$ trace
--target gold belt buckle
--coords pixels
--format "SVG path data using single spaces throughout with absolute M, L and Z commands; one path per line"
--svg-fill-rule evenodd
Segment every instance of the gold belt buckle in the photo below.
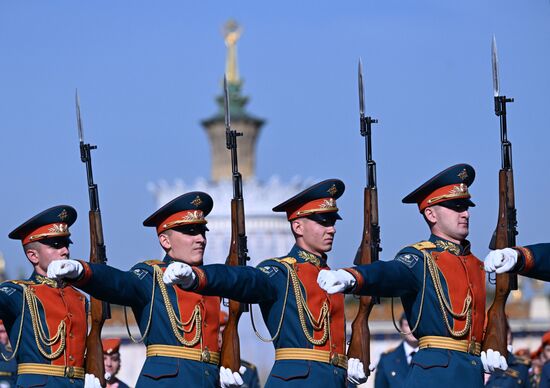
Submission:
M 475 341 L 471 341 L 468 345 L 468 353 L 474 355 L 476 354 L 476 345 Z
M 75 374 L 75 371 L 73 366 L 67 366 L 65 369 L 65 373 L 66 377 L 71 378 L 73 378 Z
M 335 366 L 338 366 L 339 360 L 338 354 L 334 354 L 331 359 L 331 364 Z
M 201 361 L 204 362 L 210 362 L 211 356 L 209 351 L 208 348 L 206 348 L 202 351 L 201 356 Z

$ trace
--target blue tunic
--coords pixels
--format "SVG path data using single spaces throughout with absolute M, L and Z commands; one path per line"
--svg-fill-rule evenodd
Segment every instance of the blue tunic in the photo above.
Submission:
M 550 281 L 550 243 L 542 243 L 540 244 L 529 245 L 524 247 L 516 247 L 516 249 L 519 253 L 517 263 L 512 272 L 517 272 L 525 276 L 546 281 Z
M 345 354 L 345 330 L 343 295 L 329 295 L 316 284 L 317 275 L 321 269 L 328 269 L 325 258 L 316 256 L 295 245 L 287 256 L 264 261 L 258 265 L 258 269 L 247 267 L 230 267 L 223 265 L 209 265 L 201 267 L 205 276 L 205 283 L 195 291 L 203 294 L 220 296 L 260 304 L 262 315 L 271 337 L 276 337 L 273 341 L 275 349 L 293 348 L 323 350 L 327 349 L 332 354 Z M 276 360 L 266 383 L 266 388 L 277 387 L 346 387 L 347 370 L 338 365 L 304 359 Z M 330 320 L 329 337 L 323 345 L 315 346 L 307 339 L 300 319 L 296 295 L 289 277 L 288 266 L 294 270 L 299 279 L 299 288 L 316 320 L 319 316 L 320 307 L 326 302 L 329 310 Z M 310 320 L 306 318 L 305 325 L 309 334 L 314 333 L 315 339 L 320 339 L 322 330 L 314 330 Z M 239 290 L 239 296 L 234 290 Z
M 410 326 L 416 329 L 414 333 L 416 337 L 434 336 L 465 340 L 472 344 L 482 342 L 485 308 L 485 279 L 482 263 L 469 252 L 469 243 L 458 245 L 432 235 L 428 241 L 404 248 L 397 255 L 393 261 L 378 261 L 369 265 L 359 266 L 348 269 L 356 278 L 357 282 L 354 289 L 346 291 L 357 294 L 387 297 L 400 297 Z M 413 358 L 405 387 L 439 386 L 448 388 L 459 387 L 483 387 L 483 367 L 479 356 L 460 351 L 436 348 L 421 349 Z M 468 294 L 471 299 L 470 311 L 471 323 L 467 329 L 467 317 L 454 318 L 439 299 L 433 279 L 439 279 L 442 295 L 455 313 L 462 313 Z M 432 257 L 436 267 L 434 271 L 437 275 L 432 278 L 425 257 Z
M 485 387 L 498 388 L 529 388 L 533 386 L 532 382 L 530 381 L 529 370 L 531 364 L 530 360 L 514 356 L 512 353 L 509 353 L 507 358 L 508 368 L 505 372 L 498 370 L 491 375 Z
M 399 388 L 404 387 L 407 375 L 410 369 L 409 363 L 408 365 L 403 342 L 400 345 L 391 351 L 381 355 L 380 360 L 375 371 L 375 379 L 374 388 Z
M 136 264 L 127 272 L 105 265 L 83 263 L 85 267 L 83 277 L 74 284 L 96 298 L 112 303 L 131 307 L 142 335 L 146 334 L 144 345 L 165 345 L 183 347 L 174 332 L 158 281 L 154 282 L 154 265 L 163 270 L 174 260 L 167 255 L 163 261 L 150 261 Z M 140 373 L 136 387 L 173 387 L 177 386 L 208 387 L 219 387 L 219 366 L 211 363 L 164 356 L 148 356 Z M 201 311 L 202 335 L 200 343 L 194 346 L 218 352 L 218 341 L 220 300 L 217 296 L 203 297 L 194 293 L 183 291 L 175 286 L 167 286 L 166 290 L 171 305 L 177 317 L 184 321 L 188 320 L 196 307 Z M 196 332 L 196 327 L 192 327 L 192 332 L 185 334 L 185 339 L 190 340 Z M 235 293 L 238 297 L 242 288 L 235 288 Z M 262 292 L 262 288 L 257 286 L 258 292 Z M 153 288 L 155 293 L 153 298 Z
M 244 360 L 241 360 L 241 366 L 244 366 L 246 369 L 242 376 L 243 382 L 242 388 L 260 388 L 260 384 L 258 372 L 256 366 L 253 364 Z
M 17 364 L 37 364 L 63 366 L 84 367 L 85 342 L 87 331 L 87 304 L 85 296 L 70 286 L 58 288 L 56 282 L 34 273 L 28 280 L 20 281 L 7 281 L 0 284 L 0 317 L 3 321 L 15 352 L 17 345 L 21 326 L 21 336 L 16 355 Z M 65 326 L 65 348 L 59 355 L 51 360 L 45 357 L 38 348 L 36 342 L 39 334 L 34 331 L 27 297 L 23 318 L 23 296 L 25 288 L 29 289 L 37 299 L 38 324 L 43 327 L 46 337 L 50 338 L 55 336 L 62 320 Z M 84 387 L 84 380 L 74 378 L 49 376 L 38 374 L 19 374 L 17 378 L 17 386 L 66 387 Z M 46 346 L 42 340 L 38 338 L 41 348 L 49 355 L 59 349 L 61 345 L 61 338 L 51 346 Z
M 4 361 L 4 359 L 0 359 L 0 387 L 5 387 L 7 388 L 11 387 L 15 387 L 16 380 L 17 376 L 17 363 L 15 358 L 8 361 Z M 12 355 L 13 350 L 10 345 L 9 350 L 6 345 L 0 344 L 0 352 L 8 358 Z

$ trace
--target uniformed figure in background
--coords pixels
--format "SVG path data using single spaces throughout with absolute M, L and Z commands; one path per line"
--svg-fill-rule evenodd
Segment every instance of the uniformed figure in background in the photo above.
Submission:
M 166 254 L 162 261 L 152 260 L 139 263 L 126 272 L 106 265 L 87 263 L 83 261 L 67 260 L 53 263 L 48 270 L 48 276 L 57 279 L 65 279 L 94 297 L 112 303 L 132 307 L 134 314 L 147 349 L 147 357 L 136 386 L 145 388 L 185 386 L 194 387 L 219 387 L 219 351 L 218 342 L 220 298 L 216 296 L 203 296 L 172 286 L 166 286 L 163 280 L 167 266 L 174 262 L 197 266 L 203 263 L 203 257 L 206 244 L 206 218 L 213 206 L 212 198 L 204 192 L 191 192 L 182 195 L 160 208 L 143 222 L 144 227 L 155 227 L 159 242 Z M 261 293 L 261 286 L 250 282 L 249 287 L 254 287 Z
M 243 383 L 240 387 L 247 388 L 260 388 L 260 382 L 258 373 L 257 369 L 255 365 L 247 361 L 240 359 L 241 367 L 239 372 L 242 377 Z M 227 324 L 229 316 L 227 312 L 220 310 L 220 324 L 219 343 L 220 349 L 223 341 L 223 333 Z
M 3 282 L 0 286 L 0 316 L 8 332 L 18 366 L 17 386 L 64 387 L 83 387 L 85 374 L 84 369 L 85 340 L 87 333 L 87 304 L 85 296 L 72 287 L 45 277 L 49 263 L 69 258 L 70 233 L 69 228 L 77 218 L 76 209 L 62 204 L 46 210 L 28 220 L 10 233 L 8 237 L 21 241 L 26 256 L 34 270 L 31 276 L 26 280 L 14 280 Z
M 10 361 L 4 361 L 4 359 L 0 359 L 0 388 L 8 388 L 15 387 L 15 385 L 17 374 L 17 364 L 15 358 L 11 358 L 13 350 L 9 341 L 8 335 L 3 323 L 0 319 L 0 352 Z
M 513 353 L 513 334 L 508 321 L 506 321 L 507 331 L 508 354 L 507 359 L 508 368 L 504 371 L 496 370 L 490 375 L 486 384 L 486 387 L 497 388 L 530 388 L 535 386 L 530 375 L 531 361 L 529 357 L 522 357 Z
M 413 355 L 418 351 L 418 341 L 410 331 L 410 327 L 404 313 L 400 316 L 399 325 L 400 331 L 408 334 L 402 334 L 403 340 L 400 345 L 388 352 L 381 355 L 380 360 L 376 368 L 375 381 L 374 388 L 400 388 L 405 386 L 406 378 L 410 369 L 410 366 Z
M 128 388 L 128 385 L 121 381 L 116 376 L 120 369 L 121 365 L 120 347 L 121 343 L 121 338 L 108 338 L 102 340 L 103 355 L 104 363 L 105 375 L 105 379 L 107 383 L 107 388 Z
M 372 264 L 335 271 L 321 271 L 318 280 L 321 287 L 331 293 L 341 292 L 384 297 L 400 297 L 409 323 L 415 336 L 419 339 L 419 350 L 412 359 L 411 368 L 405 386 L 410 387 L 436 386 L 449 388 L 456 387 L 484 387 L 483 371 L 492 371 L 496 367 L 506 369 L 506 360 L 497 352 L 489 351 L 480 355 L 485 316 L 485 275 L 482 264 L 470 251 L 470 244 L 466 239 L 469 232 L 469 208 L 474 206 L 468 188 L 474 180 L 475 170 L 467 164 L 459 164 L 451 167 L 436 175 L 404 198 L 403 203 L 416 203 L 431 232 L 429 239 L 409 246 L 401 250 L 393 261 L 378 261 Z
M 344 295 L 329 295 L 319 287 L 316 281 L 319 271 L 327 268 L 327 252 L 331 251 L 336 230 L 335 224 L 340 218 L 335 200 L 343 194 L 345 187 L 343 182 L 337 179 L 331 179 L 316 184 L 277 206 L 272 211 L 286 213 L 296 243 L 285 256 L 264 261 L 258 265 L 258 269 L 240 266 L 210 265 L 195 268 L 191 271 L 180 264 L 174 264 L 166 271 L 171 273 L 170 284 L 176 283 L 187 289 L 193 289 L 196 293 L 217 295 L 238 300 L 235 290 L 242 290 L 247 301 L 260 304 L 262 315 L 272 338 L 263 340 L 274 342 L 275 350 L 275 363 L 267 380 L 266 387 L 346 387 L 346 374 L 359 383 L 366 381 L 362 365 L 358 359 L 347 360 L 345 338 Z M 265 289 L 261 292 L 249 284 L 262 284 Z
M 533 361 L 533 379 L 537 385 L 533 385 L 537 387 L 550 388 L 550 330 L 543 335 L 541 340 L 541 344 L 537 351 L 533 353 L 532 357 Z
M 550 281 L 550 243 L 542 243 L 521 247 L 507 248 L 491 251 L 486 258 L 484 263 L 486 271 L 490 273 L 494 272 L 499 273 L 510 272 L 517 273 L 524 276 L 546 281 Z

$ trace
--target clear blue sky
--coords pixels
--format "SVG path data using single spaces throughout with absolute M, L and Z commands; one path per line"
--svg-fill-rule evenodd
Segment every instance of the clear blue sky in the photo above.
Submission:
M 478 206 L 471 211 L 471 239 L 475 252 L 483 258 L 497 218 L 497 175 L 500 164 L 499 123 L 493 111 L 490 53 L 491 35 L 497 35 L 502 92 L 517 99 L 509 108 L 509 136 L 513 144 L 520 243 L 550 240 L 546 221 L 550 213 L 548 94 L 550 87 L 550 4 L 549 0 L 382 1 L 352 0 L 338 3 L 326 1 L 229 2 L 135 1 L 65 1 L 1 2 L 0 11 L 0 154 L 2 191 L 0 209 L 0 250 L 7 256 L 9 277 L 31 273 L 18 242 L 7 239 L 7 234 L 27 218 L 48 207 L 63 203 L 74 205 L 81 214 L 73 230 L 73 257 L 88 257 L 87 195 L 84 168 L 80 161 L 74 111 L 74 90 L 79 87 L 86 138 L 100 147 L 94 154 L 95 179 L 99 185 L 106 241 L 111 264 L 126 269 L 139 260 L 158 257 L 159 251 L 154 232 L 140 224 L 156 207 L 146 183 L 181 178 L 189 183 L 210 173 L 208 142 L 199 122 L 215 112 L 214 96 L 219 94 L 226 50 L 219 29 L 231 17 L 245 28 L 238 47 L 240 70 L 251 113 L 268 120 L 258 143 L 258 177 L 264 180 L 275 174 L 288 181 L 295 175 L 319 178 L 339 177 L 347 183 L 347 192 L 339 203 L 344 220 L 340 222 L 331 264 L 335 267 L 350 265 L 360 238 L 362 225 L 362 188 L 365 182 L 363 142 L 359 135 L 356 70 L 358 57 L 364 59 L 367 112 L 381 121 L 374 129 L 374 155 L 378 168 L 383 257 L 389 260 L 400 247 L 427 237 L 427 230 L 415 206 L 401 205 L 401 198 L 438 171 L 458 162 L 472 163 L 478 174 L 471 191 Z

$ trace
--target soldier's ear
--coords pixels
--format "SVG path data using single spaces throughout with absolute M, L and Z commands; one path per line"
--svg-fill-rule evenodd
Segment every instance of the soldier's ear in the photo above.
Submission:
M 431 207 L 427 207 L 424 211 L 424 216 L 426 220 L 427 221 L 431 224 L 432 224 L 436 223 L 437 219 L 437 215 L 435 210 L 433 206 Z
M 303 234 L 303 223 L 304 219 L 303 218 L 299 218 L 292 221 L 291 222 L 291 228 L 293 233 L 295 237 L 301 237 Z
M 162 233 L 158 235 L 159 241 L 160 244 L 165 251 L 167 251 L 171 249 L 171 244 L 170 240 L 169 235 L 165 233 Z
M 39 261 L 39 254 L 37 250 L 35 249 L 30 248 L 26 248 L 25 251 L 25 253 L 29 261 L 34 265 L 38 265 Z

